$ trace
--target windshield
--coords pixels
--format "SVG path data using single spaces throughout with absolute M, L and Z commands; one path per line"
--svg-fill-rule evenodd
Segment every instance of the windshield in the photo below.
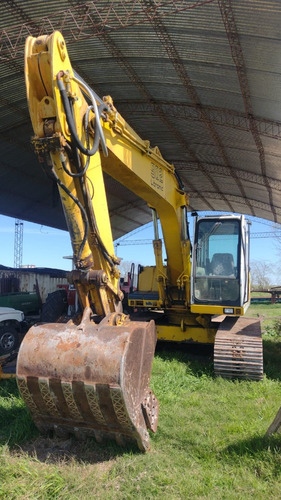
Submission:
M 239 251 L 240 239 L 240 220 L 226 220 L 212 219 L 208 220 L 204 219 L 198 223 L 195 245 L 196 250 L 195 257 L 195 269 L 194 296 L 197 301 L 204 302 L 214 302 L 231 303 L 235 304 L 239 299 L 239 261 L 240 255 Z

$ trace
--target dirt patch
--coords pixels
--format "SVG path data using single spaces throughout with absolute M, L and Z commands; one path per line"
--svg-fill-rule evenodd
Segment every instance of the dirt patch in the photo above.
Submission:
M 22 452 L 35 459 L 41 462 L 50 463 L 71 462 L 74 460 L 82 463 L 98 464 L 106 470 L 111 468 L 115 460 L 117 453 L 108 447 L 101 447 L 96 444 L 94 440 L 88 440 L 85 442 L 78 442 L 75 438 L 63 439 L 55 437 L 52 438 L 39 436 L 39 437 L 16 448 L 13 450 L 13 454 L 17 455 Z

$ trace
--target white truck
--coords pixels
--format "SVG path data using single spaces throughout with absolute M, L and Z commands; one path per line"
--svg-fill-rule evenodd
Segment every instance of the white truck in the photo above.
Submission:
M 20 341 L 20 335 L 22 331 L 22 327 L 24 319 L 24 312 L 11 308 L 7 307 L 0 307 L 0 357 L 11 353 L 17 349 L 19 345 Z

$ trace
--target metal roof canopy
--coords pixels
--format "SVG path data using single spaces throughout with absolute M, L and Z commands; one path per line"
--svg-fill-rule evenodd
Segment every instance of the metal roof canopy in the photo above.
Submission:
M 281 222 L 281 170 L 279 166 L 281 162 L 281 55 L 280 44 L 281 4 L 279 0 L 196 0 L 124 0 L 66 1 L 8 0 L 0 3 L 0 179 L 0 213 L 54 227 L 65 228 L 65 223 L 56 187 L 44 173 L 31 149 L 30 138 L 32 131 L 26 102 L 24 78 L 24 45 L 27 35 L 37 36 L 60 30 L 65 37 L 73 67 L 99 95 L 111 95 L 117 108 L 132 127 L 153 146 L 157 145 L 166 160 L 174 164 L 183 181 L 190 198 L 190 210 L 209 210 L 242 213 Z M 123 187 L 106 176 L 106 184 L 114 239 L 151 220 L 150 211 L 143 202 Z

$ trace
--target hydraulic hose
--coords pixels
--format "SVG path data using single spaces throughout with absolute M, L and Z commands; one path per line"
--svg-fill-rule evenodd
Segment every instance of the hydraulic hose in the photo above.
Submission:
M 73 79 L 89 97 L 94 107 L 94 111 L 97 117 L 98 115 L 98 109 L 96 101 L 97 98 L 100 103 L 100 104 L 102 111 L 107 111 L 108 109 L 106 105 L 103 102 L 93 91 L 79 75 L 75 74 L 74 78 Z M 96 126 L 99 131 L 100 135 L 100 139 L 103 152 L 104 156 L 108 156 L 108 152 L 105 139 L 104 136 L 102 127 L 100 122 L 101 121 L 96 119 Z
M 95 135 L 93 144 L 92 149 L 86 148 L 81 142 L 78 136 L 75 125 L 72 115 L 67 93 L 63 82 L 61 79 L 61 73 L 58 73 L 57 78 L 57 82 L 66 117 L 67 122 L 72 138 L 73 142 L 77 148 L 81 151 L 81 153 L 87 156 L 93 156 L 97 152 L 101 135 L 102 130 L 100 122 L 100 117 L 103 111 L 107 111 L 107 107 L 105 104 L 98 107 L 95 100 L 90 108 L 94 110 L 96 116 L 95 129 Z
M 184 190 L 184 185 L 182 180 L 178 172 L 175 170 L 174 174 L 178 182 L 179 186 L 180 191 L 181 190 Z
M 61 162 L 64 170 L 70 177 L 75 178 L 82 178 L 86 173 L 88 169 L 90 162 L 90 158 L 88 155 L 87 157 L 85 165 L 83 170 L 81 170 L 81 161 L 78 149 L 74 144 L 69 145 L 71 144 L 66 143 L 66 147 L 69 151 L 72 156 L 72 158 L 77 170 L 77 173 L 74 173 L 69 170 L 66 166 L 65 162 Z M 70 100 L 70 103 L 69 101 L 72 118 L 74 115 L 72 102 Z M 87 132 L 86 137 L 87 143 L 87 147 L 89 150 L 89 135 Z
M 89 164 L 89 160 L 88 158 L 84 168 L 81 172 L 76 173 L 72 173 L 66 166 L 65 163 L 62 163 L 63 168 L 66 173 L 71 177 L 76 178 L 83 177 L 87 171 Z
M 89 97 L 93 102 L 93 97 L 99 104 L 103 104 L 103 100 L 95 93 L 93 89 L 91 89 L 81 76 L 73 69 L 74 77 L 75 77 L 74 80 L 81 86 L 82 86 L 85 93 L 87 97 Z
M 52 170 L 52 174 L 56 182 L 63 190 L 74 202 L 79 208 L 81 212 L 82 217 L 84 224 L 84 234 L 78 253 L 77 257 L 77 261 L 80 261 L 83 250 L 88 239 L 89 228 L 89 224 L 87 215 L 85 210 L 83 206 L 80 202 L 71 192 L 62 182 L 57 175 L 53 167 Z M 62 160 L 62 166 L 64 162 Z
M 85 116 L 85 122 L 86 140 L 87 148 L 82 144 L 77 134 L 75 123 L 71 106 L 64 84 L 61 78 L 64 74 L 60 71 L 57 75 L 57 81 L 63 105 L 73 144 L 80 152 L 88 157 L 84 168 L 81 172 L 75 173 L 70 172 L 62 158 L 61 159 L 62 166 L 65 172 L 72 177 L 78 177 L 82 178 L 86 172 L 89 164 L 89 157 L 94 155 L 98 150 L 100 138 L 102 144 L 104 155 L 108 155 L 102 128 L 100 121 L 100 117 L 103 111 L 107 111 L 108 107 L 104 104 L 102 104 L 98 107 L 94 96 L 90 88 L 82 81 L 75 77 L 72 79 L 79 84 L 89 96 L 93 104 L 87 108 Z M 88 237 L 89 225 L 87 214 L 83 206 L 61 182 L 59 178 L 55 176 L 57 182 L 61 187 L 73 200 L 78 206 L 80 208 L 85 225 L 85 232 L 81 246 L 78 254 L 81 255 Z M 91 109 L 93 110 L 96 118 L 95 123 L 95 134 L 92 149 L 89 149 L 89 117 Z M 95 227 L 96 236 L 98 240 L 103 255 L 112 268 L 114 268 L 115 264 L 103 243 L 97 227 Z
M 65 192 L 76 204 L 80 209 L 85 228 L 84 233 L 83 239 L 78 253 L 77 260 L 80 260 L 83 250 L 88 239 L 89 229 L 89 223 L 87 214 L 85 209 L 80 202 L 61 181 L 52 168 L 53 175 L 57 183 Z M 115 264 L 103 243 L 97 227 L 95 227 L 95 231 L 102 253 L 104 257 L 112 268 L 114 268 Z M 65 162 L 61 157 L 61 163 L 64 170 L 68 173 L 68 170 L 66 166 Z

